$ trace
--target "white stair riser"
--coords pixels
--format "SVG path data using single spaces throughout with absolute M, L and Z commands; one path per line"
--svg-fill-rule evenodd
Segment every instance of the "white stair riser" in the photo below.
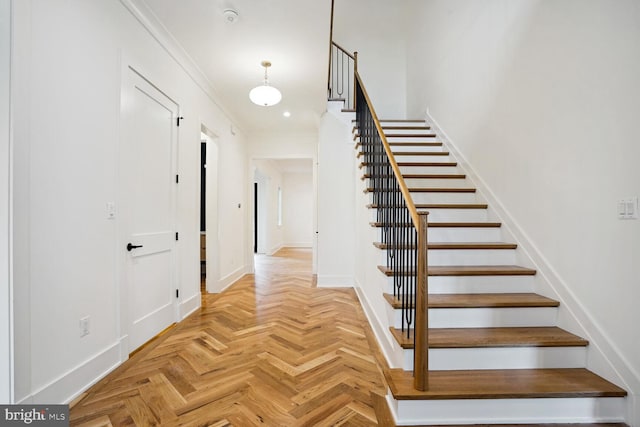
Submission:
M 488 219 L 488 214 L 486 209 L 429 209 L 429 221 L 436 222 L 486 222 Z M 375 222 L 379 220 L 377 209 L 372 208 L 370 211 L 370 221 Z
M 430 137 L 423 137 L 425 136 L 420 137 L 413 135 L 408 134 L 406 135 L 403 134 L 402 136 L 397 136 L 391 137 L 387 136 L 387 141 L 390 142 L 441 142 L 441 139 L 436 136 Z M 433 134 L 429 131 L 422 134 Z
M 425 145 L 391 145 L 391 149 L 394 154 L 405 152 L 440 152 L 444 151 L 443 145 L 429 145 L 423 144 Z
M 557 317 L 557 307 L 527 307 L 525 308 L 453 308 L 449 309 L 441 308 L 429 308 L 429 328 L 463 328 L 486 327 L 516 327 L 555 326 Z M 402 311 L 398 308 L 395 312 L 393 328 L 402 328 Z
M 463 399 L 441 400 L 410 400 L 396 401 L 391 398 L 390 406 L 395 414 L 397 425 L 436 424 L 475 424 L 488 423 L 492 424 L 507 423 L 519 424 L 550 423 L 624 422 L 622 415 L 626 410 L 624 398 L 611 397 L 603 398 L 588 398 L 545 398 L 523 399 Z
M 462 328 L 485 327 L 515 327 L 538 326 L 555 326 L 557 318 L 557 307 L 529 307 L 525 308 L 465 308 L 443 309 L 429 309 L 429 328 Z
M 586 347 L 490 347 L 486 348 L 463 348 L 429 349 L 429 366 L 431 370 L 469 370 L 492 369 L 525 369 L 570 368 L 584 368 L 586 364 Z M 413 349 L 408 349 L 404 351 L 403 370 L 413 371 Z
M 499 249 L 491 250 L 476 249 L 472 250 L 437 250 L 433 249 L 428 251 L 428 259 L 430 265 L 495 265 L 513 265 L 516 261 L 515 250 Z
M 450 192 L 438 193 L 426 193 L 412 192 L 411 196 L 414 204 L 469 204 L 477 203 L 476 193 L 454 193 Z M 374 192 L 367 192 L 369 203 L 374 203 Z
M 426 121 L 422 120 L 408 122 L 403 120 L 386 119 L 382 119 L 381 121 L 381 125 L 384 126 L 431 126 L 426 124 Z
M 476 193 L 422 193 L 412 192 L 411 195 L 414 204 L 421 204 L 425 203 L 430 204 L 448 204 L 453 203 L 472 204 L 477 202 L 477 198 Z
M 483 222 L 488 220 L 488 214 L 487 209 L 429 209 L 429 221 L 436 222 Z
M 453 179 L 447 178 L 443 179 L 415 178 L 405 178 L 404 180 L 407 187 L 412 188 L 472 188 L 469 181 L 464 179 Z
M 428 254 L 429 265 L 434 265 L 443 266 L 447 265 L 451 266 L 456 265 L 510 265 L 515 263 L 515 250 L 484 250 L 480 249 L 468 250 L 447 250 L 429 249 Z M 383 266 L 386 262 L 387 256 L 386 250 L 379 250 L 379 264 Z M 410 250 L 403 253 L 404 256 L 414 257 L 414 251 Z
M 461 227 L 457 228 L 451 227 L 430 227 L 427 232 L 429 241 L 434 242 L 494 242 L 501 241 L 501 231 L 499 227 Z
M 452 174 L 461 173 L 457 166 L 399 166 L 401 173 L 406 174 Z
M 431 134 L 436 133 L 431 129 L 427 128 L 427 126 L 423 124 L 410 125 L 404 124 L 403 125 L 399 124 L 391 124 L 385 123 L 383 126 L 383 131 L 387 137 L 390 134 L 395 135 L 399 134 L 406 135 L 427 134 Z M 384 129 L 389 126 L 390 127 L 401 127 L 399 126 L 407 127 L 411 126 L 412 127 L 420 127 L 420 129 Z
M 494 242 L 501 241 L 501 233 L 500 228 L 491 227 L 489 228 L 453 228 L 445 227 L 437 228 L 433 227 L 428 229 L 428 240 L 432 242 Z M 375 227 L 377 230 L 377 241 L 382 241 L 382 227 Z
M 449 162 L 455 161 L 448 155 L 405 155 L 398 153 L 395 157 L 396 163 L 409 162 L 434 162 L 438 163 Z
M 534 276 L 430 276 L 428 282 L 429 293 L 437 294 L 484 293 L 524 293 L 533 292 L 534 288 Z M 392 279 L 389 284 L 388 289 L 393 289 Z

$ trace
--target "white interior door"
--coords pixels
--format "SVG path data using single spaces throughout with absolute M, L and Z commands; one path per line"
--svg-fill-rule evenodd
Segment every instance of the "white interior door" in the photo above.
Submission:
M 122 277 L 125 289 L 128 319 L 129 351 L 136 349 L 175 321 L 177 313 L 177 290 L 175 276 L 175 198 L 176 184 L 175 176 L 178 105 L 137 73 L 129 68 L 126 86 L 123 92 L 122 114 L 124 135 L 120 149 L 120 242 L 124 265 Z

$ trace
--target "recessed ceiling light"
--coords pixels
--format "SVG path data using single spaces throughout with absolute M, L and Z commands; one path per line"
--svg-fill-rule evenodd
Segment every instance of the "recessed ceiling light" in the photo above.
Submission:
M 291 116 L 291 113 L 289 111 L 285 111 L 284 113 L 283 111 L 283 116 L 287 118 Z

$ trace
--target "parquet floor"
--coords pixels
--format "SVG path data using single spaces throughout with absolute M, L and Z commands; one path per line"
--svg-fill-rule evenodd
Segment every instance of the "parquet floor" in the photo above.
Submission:
M 377 425 L 370 392 L 384 394 L 385 388 L 379 363 L 384 363 L 353 289 L 315 288 L 311 272 L 311 251 L 306 249 L 283 249 L 274 256 L 257 256 L 256 274 L 246 276 L 221 294 L 206 296 L 206 305 L 144 349 L 89 390 L 71 406 L 70 417 L 72 426 L 327 426 L 333 425 L 360 426 Z

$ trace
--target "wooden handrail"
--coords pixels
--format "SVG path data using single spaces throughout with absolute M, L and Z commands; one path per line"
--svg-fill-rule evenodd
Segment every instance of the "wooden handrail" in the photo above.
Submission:
M 347 51 L 347 50 L 342 47 L 336 43 L 332 41 L 332 45 L 339 49 L 340 50 L 345 54 L 350 57 L 350 58 L 355 60 L 355 56 Z
M 375 111 L 372 103 L 362 82 L 362 80 L 357 70 L 355 73 L 357 81 L 360 85 L 363 94 L 371 112 L 371 114 L 383 144 L 386 153 L 397 180 L 402 193 L 410 213 L 415 228 L 419 230 L 420 224 L 420 217 L 404 179 L 397 163 L 393 155 L 392 151 L 384 133 L 380 122 Z

